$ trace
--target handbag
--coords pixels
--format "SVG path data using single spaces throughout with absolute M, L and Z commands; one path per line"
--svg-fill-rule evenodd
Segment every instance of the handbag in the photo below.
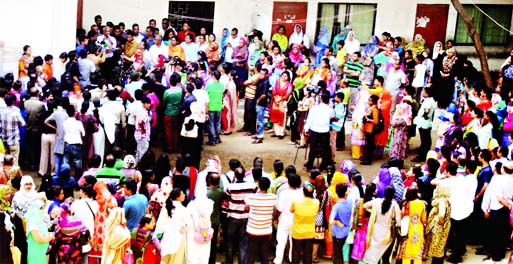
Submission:
M 180 135 L 184 137 L 191 138 L 197 138 L 198 136 L 198 126 L 195 121 L 195 120 L 189 117 L 186 117 L 184 121 L 182 127 Z
M 513 64 L 512 64 L 504 70 L 503 75 L 503 76 L 508 78 L 513 79 Z
M 397 225 L 395 215 L 395 211 L 392 204 L 392 207 L 389 209 L 393 210 L 392 213 L 391 230 L 390 230 L 392 241 L 401 236 L 401 230 L 399 226 Z
M 402 217 L 400 225 L 400 236 L 402 237 L 406 237 L 408 234 L 410 221 L 410 217 L 407 215 Z
M 11 242 L 10 249 L 12 257 L 13 264 L 20 264 L 21 262 L 21 252 L 19 248 L 15 246 L 14 245 L 14 239 L 12 239 Z
M 134 257 L 133 253 L 131 249 L 127 249 L 124 256 L 123 260 L 123 264 L 134 264 Z

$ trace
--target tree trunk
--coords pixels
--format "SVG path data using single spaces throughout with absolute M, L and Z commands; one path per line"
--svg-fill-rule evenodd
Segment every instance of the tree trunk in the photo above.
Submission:
M 486 85 L 491 89 L 493 89 L 493 81 L 491 77 L 489 69 L 487 60 L 487 56 L 479 36 L 477 33 L 473 22 L 474 18 L 469 16 L 462 5 L 459 0 L 451 0 L 453 5 L 463 20 L 467 27 L 470 35 L 474 43 L 474 45 L 479 57 L 481 67 L 481 71 L 483 75 Z

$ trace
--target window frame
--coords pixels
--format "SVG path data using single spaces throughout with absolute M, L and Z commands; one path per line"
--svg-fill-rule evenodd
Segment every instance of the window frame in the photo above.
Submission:
M 493 18 L 497 19 L 485 9 L 492 7 L 509 8 L 509 14 L 508 18 L 509 22 L 507 27 L 511 27 L 511 23 L 513 22 L 513 4 L 477 4 L 478 7 L 488 14 Z M 472 40 L 468 43 L 456 42 L 458 34 L 464 34 L 468 35 L 468 30 L 465 30 L 465 32 L 458 32 L 458 25 L 465 24 L 463 20 L 458 13 L 455 25 L 454 37 L 455 45 L 462 46 L 473 46 L 474 44 Z M 506 33 L 505 37 L 503 42 L 498 42 L 500 43 L 495 42 L 485 43 L 483 36 L 479 33 L 479 37 L 484 47 L 485 46 L 501 46 L 508 45 L 510 41 L 510 36 Z M 480 25 L 473 25 L 476 27 L 476 31 L 483 32 L 485 31 L 486 22 L 496 24 L 492 20 L 488 18 L 483 14 L 481 13 L 483 17 L 482 21 Z M 469 7 L 473 8 L 479 12 L 481 12 L 471 4 L 464 4 L 463 7 Z M 464 29 L 467 29 L 466 24 Z
M 332 36 L 330 38 L 330 47 L 334 38 L 337 34 L 342 25 L 348 25 L 350 17 L 347 14 L 351 12 L 352 6 L 368 6 L 374 9 L 378 9 L 378 5 L 375 3 L 351 3 L 329 2 L 323 2 L 318 4 L 317 13 L 316 20 L 317 18 L 316 25 L 316 32 L 314 42 L 314 44 L 317 39 L 321 25 L 321 20 L 318 19 L 322 16 L 322 5 L 327 5 L 331 4 L 335 5 L 333 17 L 337 14 L 339 9 L 341 5 L 346 5 L 346 11 L 345 16 L 343 21 L 339 21 L 337 16 L 331 27 L 332 31 Z M 367 38 L 374 35 L 376 24 L 377 11 L 378 10 L 374 10 L 373 15 L 373 21 L 371 35 L 367 37 L 365 37 L 365 41 L 360 41 L 360 46 L 364 46 L 367 42 Z M 338 31 L 333 31 L 336 27 Z M 357 38 L 360 40 L 362 38 Z

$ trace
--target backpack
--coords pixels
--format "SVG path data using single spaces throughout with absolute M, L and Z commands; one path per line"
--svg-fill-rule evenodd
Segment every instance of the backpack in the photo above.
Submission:
M 373 133 L 376 134 L 380 133 L 384 130 L 385 124 L 384 118 L 382 114 L 381 109 L 378 109 L 378 123 L 373 126 Z
M 204 212 L 200 211 L 199 208 L 196 208 L 199 214 L 198 223 L 195 224 L 194 231 L 194 241 L 199 244 L 201 244 L 209 242 L 213 237 L 214 230 L 211 226 L 211 223 L 210 218 L 205 217 Z

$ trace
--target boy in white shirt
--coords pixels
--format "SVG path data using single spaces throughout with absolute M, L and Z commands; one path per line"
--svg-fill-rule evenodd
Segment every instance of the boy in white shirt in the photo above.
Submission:
M 423 64 L 424 59 L 425 59 L 423 55 L 421 54 L 415 58 L 416 65 L 414 69 L 414 78 L 412 82 L 412 86 L 416 89 L 416 93 L 415 93 L 417 101 L 420 101 L 420 98 L 422 91 L 426 84 L 427 67 Z

